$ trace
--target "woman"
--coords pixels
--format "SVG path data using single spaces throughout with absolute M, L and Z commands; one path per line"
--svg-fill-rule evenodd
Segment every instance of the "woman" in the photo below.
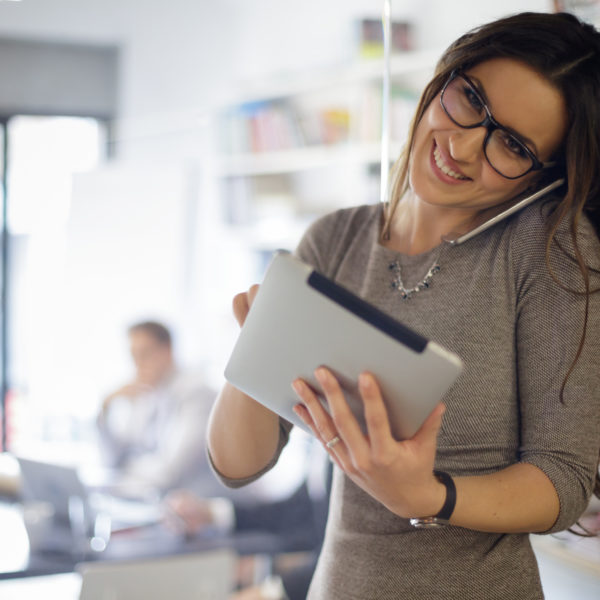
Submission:
M 300 401 L 296 409 L 337 464 L 326 536 L 309 599 L 474 598 L 543 598 L 528 532 L 554 532 L 570 527 L 585 509 L 594 487 L 600 442 L 600 293 L 593 293 L 600 285 L 599 197 L 600 181 L 600 34 L 569 15 L 526 13 L 488 24 L 461 37 L 444 54 L 420 102 L 405 155 L 398 164 L 390 207 L 364 206 L 331 214 L 311 226 L 297 250 L 299 256 L 333 279 L 463 358 L 465 371 L 412 439 L 399 442 L 392 438 L 376 380 L 366 372 L 359 378 L 369 435 L 363 435 L 351 415 L 335 378 L 324 368 L 316 374 L 326 394 L 332 417 L 324 411 L 303 381 L 293 382 Z M 244 485 L 272 466 L 285 442 L 289 426 L 238 390 L 226 385 L 212 412 L 208 447 L 216 469 L 230 486 Z M 441 240 L 470 231 L 474 226 L 559 177 L 567 181 L 554 196 L 535 203 L 456 247 Z M 241 324 L 256 292 L 256 287 L 234 299 L 234 313 Z M 412 526 L 437 518 L 448 524 L 437 528 Z

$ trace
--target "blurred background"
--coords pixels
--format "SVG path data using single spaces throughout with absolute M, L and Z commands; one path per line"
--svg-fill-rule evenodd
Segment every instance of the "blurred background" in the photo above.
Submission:
M 378 201 L 381 124 L 381 0 L 219 0 L 144 0 L 0 0 L 0 161 L 4 207 L 2 258 L 3 276 L 2 447 L 21 454 L 43 454 L 47 459 L 89 461 L 95 456 L 94 421 L 103 395 L 124 381 L 132 369 L 124 332 L 130 323 L 149 318 L 163 321 L 173 329 L 178 362 L 218 388 L 237 329 L 230 312 L 231 296 L 259 279 L 273 249 L 293 248 L 311 219 L 338 207 Z M 393 2 L 393 41 L 391 123 L 392 157 L 398 153 L 422 85 L 430 75 L 439 52 L 462 31 L 496 17 L 521 10 L 552 10 L 555 4 L 546 0 L 487 2 L 476 1 L 408 0 Z
M 293 249 L 312 220 L 337 208 L 379 201 L 383 54 L 381 30 L 382 0 L 0 0 L 0 170 L 1 184 L 0 451 L 85 467 L 100 462 L 96 419 L 106 395 L 129 379 L 133 369 L 126 332 L 130 324 L 145 320 L 161 321 L 172 329 L 176 363 L 215 391 L 223 383 L 222 374 L 238 330 L 230 309 L 232 296 L 260 279 L 275 248 Z M 393 0 L 390 124 L 392 160 L 401 150 L 418 97 L 442 50 L 462 32 L 490 20 L 524 10 L 551 11 L 565 7 L 598 24 L 600 12 L 598 1 L 505 0 L 501 3 L 472 0 Z M 595 588 L 600 578 L 600 548 L 594 539 L 579 555 L 557 555 L 558 564 L 569 564 L 571 571 L 555 571 L 553 548 L 549 546 L 544 578 L 560 577 L 565 589 L 580 584 L 582 563 Z M 0 476 L 15 475 L 16 466 L 0 454 Z

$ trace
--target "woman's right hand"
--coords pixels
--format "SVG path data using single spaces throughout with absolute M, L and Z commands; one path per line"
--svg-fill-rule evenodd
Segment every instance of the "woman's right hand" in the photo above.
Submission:
M 208 448 L 217 471 L 229 479 L 245 479 L 256 474 L 268 465 L 277 451 L 280 434 L 279 418 L 276 414 L 227 381 L 213 406 L 208 429 Z M 259 288 L 259 285 L 252 285 L 247 292 L 237 294 L 233 300 L 233 312 L 239 325 L 243 326 Z
M 254 283 L 247 292 L 240 293 L 235 296 L 232 303 L 234 315 L 240 327 L 243 326 L 248 313 L 259 289 L 259 285 Z

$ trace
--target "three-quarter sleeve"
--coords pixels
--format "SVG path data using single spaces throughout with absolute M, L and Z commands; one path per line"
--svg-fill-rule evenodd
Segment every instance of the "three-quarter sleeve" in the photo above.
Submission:
M 590 498 L 597 470 L 600 443 L 600 293 L 590 295 L 584 346 L 560 396 L 563 383 L 577 355 L 585 323 L 585 296 L 567 291 L 555 282 L 546 266 L 544 226 L 541 220 L 536 223 L 519 223 L 512 250 L 517 302 L 516 328 L 518 389 L 521 424 L 520 460 L 535 465 L 547 475 L 555 487 L 560 503 L 560 511 L 556 521 L 546 534 L 569 528 L 585 509 Z M 562 285 L 582 291 L 583 279 L 571 256 L 567 236 L 561 235 L 561 248 L 554 244 L 551 249 L 550 263 L 555 276 Z M 600 245 L 588 222 L 580 237 L 580 246 L 589 266 L 592 289 L 600 286 Z
M 270 461 L 261 469 L 249 477 L 236 479 L 227 477 L 218 470 L 214 464 L 210 451 L 206 447 L 207 458 L 213 471 L 219 480 L 226 486 L 234 489 L 243 487 L 255 481 L 275 466 L 283 449 L 289 440 L 289 435 L 293 425 L 288 421 L 280 417 L 279 422 L 279 438 L 276 450 Z

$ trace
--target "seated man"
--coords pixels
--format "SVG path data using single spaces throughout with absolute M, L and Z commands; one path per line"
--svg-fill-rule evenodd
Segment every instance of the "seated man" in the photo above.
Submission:
M 273 502 L 259 502 L 251 504 L 238 503 L 223 499 L 202 499 L 186 490 L 177 490 L 167 495 L 165 501 L 170 510 L 178 516 L 177 524 L 183 523 L 188 535 L 200 534 L 208 528 L 215 528 L 225 533 L 238 533 L 248 531 L 265 531 L 277 536 L 282 540 L 276 554 L 273 563 L 273 575 L 259 585 L 243 589 L 234 596 L 231 600 L 256 600 L 275 599 L 302 600 L 306 595 L 320 549 L 326 524 L 331 483 L 332 465 L 327 454 L 316 444 L 311 444 L 310 459 L 307 466 L 306 478 L 293 494 L 286 498 Z M 301 560 L 294 560 L 292 565 L 285 565 L 285 553 L 303 553 Z
M 167 327 L 158 322 L 146 321 L 131 326 L 128 331 L 131 355 L 135 366 L 133 379 L 110 394 L 103 401 L 97 422 L 105 463 L 117 471 L 123 482 L 156 488 L 162 493 L 177 487 L 185 487 L 205 496 L 221 495 L 224 487 L 216 480 L 209 467 L 205 450 L 205 433 L 207 420 L 215 395 L 213 391 L 177 369 L 174 360 L 171 335 Z

